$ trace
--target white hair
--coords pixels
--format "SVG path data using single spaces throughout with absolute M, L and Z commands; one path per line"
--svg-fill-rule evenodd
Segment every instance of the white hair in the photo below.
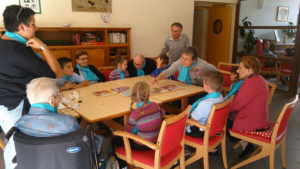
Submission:
M 26 91 L 28 99 L 30 103 L 30 104 L 41 103 L 49 103 L 50 98 L 53 96 L 57 96 L 59 93 L 59 88 L 56 80 L 54 79 L 43 77 L 39 78 L 34 79 L 27 84 L 27 88 Z

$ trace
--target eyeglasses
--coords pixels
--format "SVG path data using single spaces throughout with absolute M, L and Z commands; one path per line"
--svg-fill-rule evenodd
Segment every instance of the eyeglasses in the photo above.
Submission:
M 21 6 L 19 11 L 16 17 L 16 18 L 19 23 L 19 16 L 23 8 L 22 6 Z
M 84 57 L 86 58 L 81 58 L 78 60 L 88 60 L 88 57 Z

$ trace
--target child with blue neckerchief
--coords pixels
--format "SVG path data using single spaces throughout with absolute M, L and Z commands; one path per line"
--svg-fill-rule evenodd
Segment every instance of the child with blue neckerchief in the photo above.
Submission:
M 112 71 L 109 76 L 110 81 L 115 80 L 129 78 L 129 74 L 127 70 L 127 65 L 128 61 L 127 60 L 124 56 L 118 56 L 120 55 L 116 56 L 115 56 L 114 60 L 114 64 L 115 70 Z
M 166 54 L 162 54 L 160 55 L 156 58 L 156 60 L 157 68 L 151 73 L 151 77 L 156 77 L 162 72 L 170 67 L 169 63 L 169 59 L 167 55 Z M 173 75 L 168 78 L 172 80 L 176 79 L 174 77 L 174 76 L 175 75 Z
M 224 101 L 223 97 L 220 92 L 222 88 L 223 82 L 223 76 L 219 71 L 213 70 L 208 71 L 204 72 L 203 79 L 203 86 L 206 93 L 207 91 L 207 95 L 199 99 L 192 105 L 190 119 L 194 120 L 203 125 L 206 125 L 211 110 L 213 105 L 220 103 Z M 204 135 L 204 130 L 195 126 L 191 126 L 187 125 L 186 130 L 186 134 L 192 137 L 203 137 Z
M 82 77 L 75 73 L 72 65 L 72 60 L 68 58 L 64 57 L 62 57 L 58 59 L 58 61 L 63 71 L 63 77 L 59 79 L 56 79 L 56 80 L 61 91 L 65 90 L 78 88 L 90 85 L 88 81 L 83 79 Z
M 238 71 L 237 73 L 238 68 L 239 67 L 235 66 L 231 68 L 230 73 L 230 79 L 232 83 L 230 89 L 230 90 L 225 98 L 225 102 L 226 101 L 233 95 L 237 95 L 236 94 L 238 91 L 243 81 L 244 80 L 239 80 L 239 76 Z

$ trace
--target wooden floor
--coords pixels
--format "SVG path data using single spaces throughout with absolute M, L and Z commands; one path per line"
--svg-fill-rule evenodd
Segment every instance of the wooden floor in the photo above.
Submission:
M 298 102 L 289 123 L 287 135 L 286 155 L 287 163 L 287 169 L 299 169 L 300 167 L 300 126 L 299 128 L 300 120 L 300 102 Z M 276 119 L 278 114 L 281 110 L 284 104 L 289 101 L 292 97 L 284 93 L 280 92 L 276 92 L 273 99 L 270 111 L 270 120 L 274 121 Z M 239 162 L 238 154 L 241 152 L 241 149 L 233 150 L 232 145 L 228 140 L 227 143 L 227 149 L 228 165 L 231 166 Z M 267 157 L 258 161 L 248 165 L 241 169 L 269 169 L 269 162 Z M 222 162 L 221 153 L 219 153 L 219 156 L 210 156 L 210 168 L 215 169 L 224 169 Z M 276 152 L 275 161 L 275 169 L 281 169 L 282 167 L 280 152 L 279 148 Z M 203 169 L 203 162 L 204 161 L 200 160 L 187 167 L 189 169 Z M 0 149 L 0 169 L 4 169 L 3 153 Z

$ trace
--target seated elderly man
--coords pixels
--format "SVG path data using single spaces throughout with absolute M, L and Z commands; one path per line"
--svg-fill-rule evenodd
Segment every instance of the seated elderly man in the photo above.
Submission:
M 21 119 L 16 122 L 15 126 L 22 132 L 28 135 L 38 137 L 49 137 L 56 136 L 69 133 L 75 131 L 80 128 L 80 127 L 76 119 L 71 116 L 67 115 L 59 114 L 57 112 L 57 108 L 60 102 L 59 89 L 57 82 L 53 79 L 44 77 L 40 78 L 34 79 L 29 83 L 27 85 L 27 89 L 26 91 L 28 99 L 31 105 L 28 115 L 24 115 Z
M 136 54 L 133 60 L 129 61 L 128 64 L 127 70 L 129 73 L 130 77 L 135 77 L 139 76 L 150 75 L 156 68 L 156 63 L 153 59 L 147 58 L 146 58 L 141 54 Z

